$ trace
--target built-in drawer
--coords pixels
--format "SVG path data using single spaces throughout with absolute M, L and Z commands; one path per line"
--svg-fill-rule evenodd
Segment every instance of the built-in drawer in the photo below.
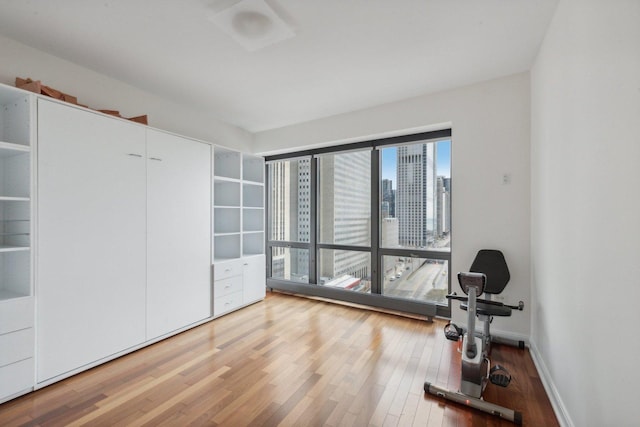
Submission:
M 238 259 L 234 260 L 219 262 L 214 263 L 214 281 L 231 277 L 236 276 L 242 276 L 242 260 Z
M 34 310 L 33 297 L 24 297 L 20 298 L 10 299 L 0 301 L 0 335 L 22 329 L 30 328 L 34 326 Z
M 217 316 L 239 308 L 243 303 L 243 293 L 244 292 L 240 291 L 220 297 L 221 298 L 214 297 L 214 316 Z
M 243 292 L 243 284 L 241 276 L 235 276 L 227 278 L 214 281 L 214 298 L 216 298 L 228 295 L 232 293 L 239 292 Z
M 6 366 L 0 367 L 0 401 L 4 400 L 8 397 L 24 391 L 32 389 L 34 385 L 34 358 L 30 358 Z
M 34 356 L 34 328 L 29 328 L 1 335 L 0 336 L 0 367 L 29 358 Z

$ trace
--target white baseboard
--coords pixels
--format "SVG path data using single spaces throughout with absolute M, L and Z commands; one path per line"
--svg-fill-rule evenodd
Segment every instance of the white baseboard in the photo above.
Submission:
M 540 355 L 536 345 L 534 341 L 530 341 L 529 344 L 530 353 L 548 397 L 549 397 L 552 406 L 559 423 L 563 427 L 575 427 L 552 379 L 544 361 Z

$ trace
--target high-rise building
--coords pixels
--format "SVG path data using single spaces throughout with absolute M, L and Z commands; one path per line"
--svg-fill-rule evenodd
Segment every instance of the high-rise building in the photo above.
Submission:
M 399 246 L 398 219 L 396 218 L 383 218 L 381 222 L 381 246 L 387 248 L 394 248 Z
M 381 203 L 380 214 L 382 219 L 388 218 L 391 217 L 390 212 L 390 207 L 389 202 L 383 201 Z
M 395 209 L 399 224 L 399 244 L 404 247 L 428 247 L 434 240 L 437 229 L 436 222 L 437 218 L 436 207 L 434 202 L 436 194 L 436 143 L 425 143 L 400 146 L 397 150 L 397 187 L 395 201 Z
M 451 178 L 449 177 L 443 177 L 443 184 L 445 191 L 447 191 L 450 195 L 451 193 Z
M 311 163 L 309 159 L 297 160 L 297 172 L 296 176 L 297 182 L 297 189 L 296 193 L 297 197 L 297 241 L 302 242 L 310 242 L 311 198 Z M 296 277 L 305 277 L 304 281 L 308 281 L 309 262 L 309 253 L 305 250 L 296 250 L 297 266 Z
M 345 153 L 320 157 L 318 162 L 319 174 L 319 204 L 318 208 L 320 228 L 318 237 L 320 242 L 339 245 L 362 246 L 370 246 L 371 208 L 370 193 L 371 189 L 370 166 L 370 151 Z M 363 278 L 370 276 L 370 252 L 335 250 L 321 250 L 318 266 L 320 276 L 328 278 L 346 275 Z
M 442 176 L 437 176 L 437 197 L 436 201 L 437 219 L 437 237 L 440 238 L 446 235 L 450 229 L 450 193 L 447 187 L 450 187 L 450 178 L 446 178 Z
M 309 178 L 310 168 L 308 159 L 300 161 L 291 161 L 275 162 L 269 167 L 271 188 L 270 203 L 272 204 L 270 225 L 271 239 L 281 241 L 294 241 L 309 242 L 310 187 Z M 308 253 L 304 251 L 297 251 L 297 256 L 291 256 L 287 254 L 288 248 L 278 247 L 272 247 L 272 277 L 277 277 L 295 280 L 308 275 Z
M 393 188 L 393 181 L 388 179 L 382 179 L 382 218 L 395 217 L 395 192 Z
M 448 234 L 450 232 L 452 223 L 451 220 L 451 177 L 443 177 L 443 185 L 446 192 L 447 196 L 445 200 L 446 204 L 445 205 L 445 214 L 444 216 L 446 221 L 446 225 L 444 233 Z

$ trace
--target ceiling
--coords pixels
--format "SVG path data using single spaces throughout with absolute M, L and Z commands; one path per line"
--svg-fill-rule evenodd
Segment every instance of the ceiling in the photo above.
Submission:
M 405 99 L 528 70 L 532 64 L 557 4 L 555 0 L 264 0 L 295 35 L 252 52 L 244 48 L 212 21 L 211 16 L 235 5 L 240 0 L 0 0 L 0 34 L 175 102 L 204 110 L 212 116 L 253 132 L 271 129 Z

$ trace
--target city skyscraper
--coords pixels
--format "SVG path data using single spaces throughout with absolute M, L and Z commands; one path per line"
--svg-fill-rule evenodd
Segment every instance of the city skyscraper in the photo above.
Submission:
M 370 198 L 371 183 L 370 172 L 370 152 L 362 151 L 323 156 L 319 158 L 319 219 L 320 225 L 319 242 L 325 243 L 354 246 L 370 246 L 371 211 Z M 320 276 L 328 278 L 346 275 L 363 278 L 370 276 L 370 252 L 334 250 L 320 250 L 319 269 Z
M 404 247 L 428 247 L 434 240 L 437 229 L 436 221 L 437 216 L 434 198 L 437 194 L 436 171 L 436 144 L 429 143 L 399 146 L 397 150 L 397 187 L 395 201 L 395 209 L 399 224 L 399 244 Z
M 450 178 L 446 178 L 442 176 L 437 176 L 437 196 L 436 200 L 437 218 L 437 237 L 440 238 L 447 234 L 450 229 L 450 194 L 449 190 L 450 186 Z
M 310 185 L 309 181 L 310 163 L 308 159 L 298 161 L 291 161 L 275 162 L 269 166 L 271 188 L 270 199 L 271 206 L 270 225 L 271 240 L 292 241 L 309 242 Z M 308 252 L 297 250 L 297 256 L 287 256 L 288 248 L 278 247 L 272 247 L 272 277 L 278 277 L 296 280 L 308 277 Z
M 395 217 L 395 192 L 393 188 L 393 181 L 388 179 L 382 179 L 382 218 L 391 217 Z

